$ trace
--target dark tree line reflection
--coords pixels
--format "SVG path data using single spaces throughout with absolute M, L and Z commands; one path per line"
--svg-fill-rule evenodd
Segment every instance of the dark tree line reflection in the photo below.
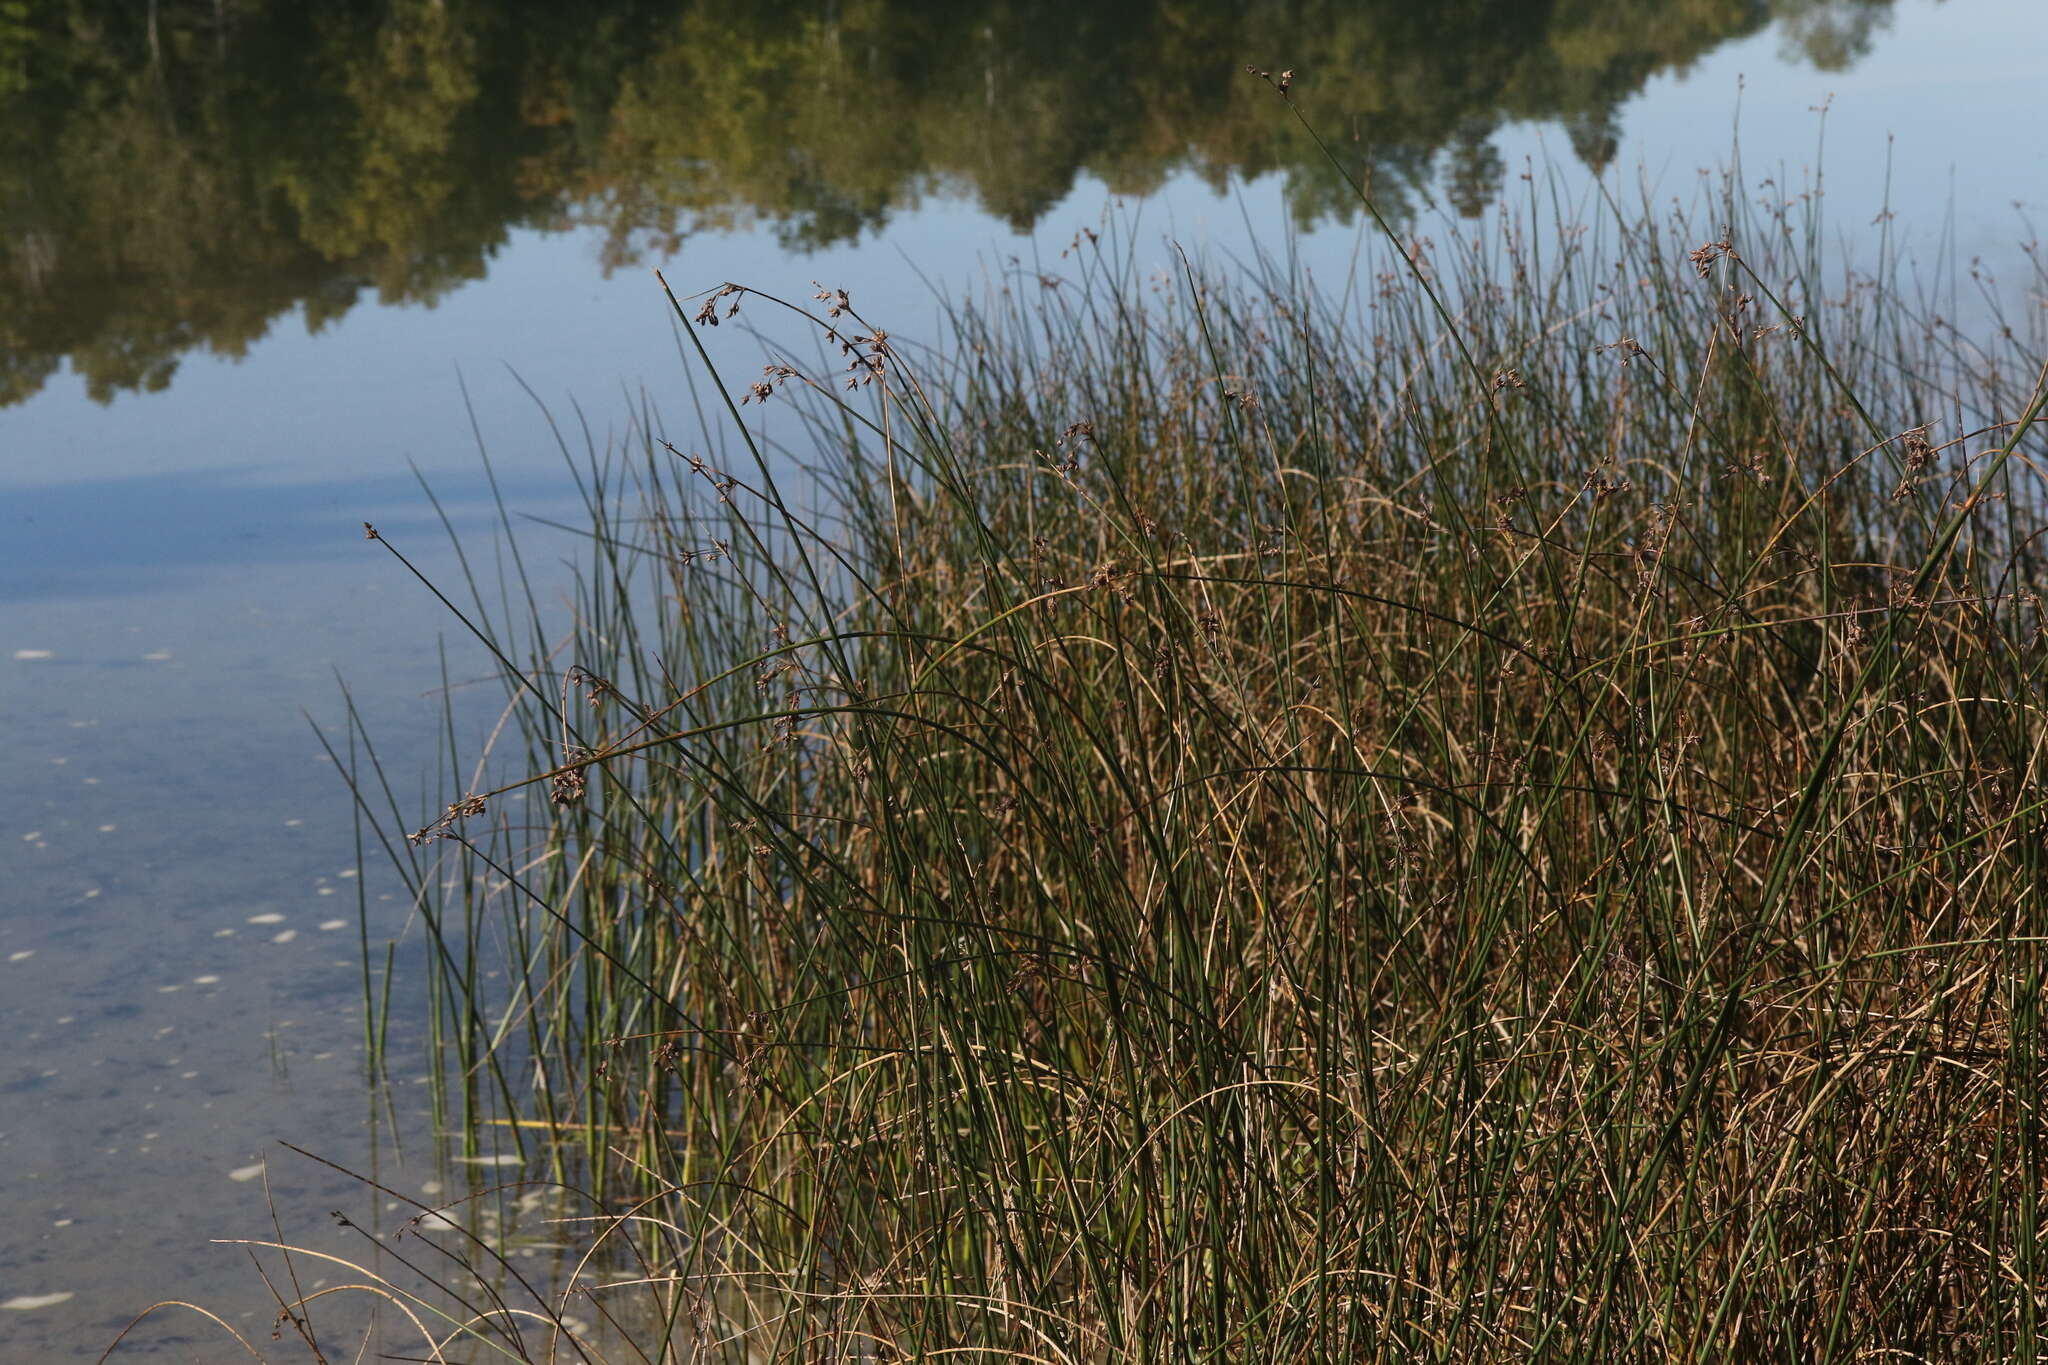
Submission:
M 1294 213 L 1305 222 L 1353 211 L 1342 183 L 1241 68 L 1247 62 L 1298 68 L 1297 94 L 1396 210 L 1431 187 L 1464 213 L 1480 211 L 1504 176 L 1492 134 L 1509 119 L 1558 121 L 1580 157 L 1598 166 L 1614 153 L 1617 108 L 1649 78 L 1778 20 L 1787 42 L 1824 67 L 1852 62 L 1887 16 L 1891 0 L 1280 0 L 795 0 L 630 0 L 569 6 L 528 0 L 0 0 L 0 405 L 34 395 L 68 357 L 94 397 L 165 386 L 189 349 L 238 354 L 294 307 L 316 327 L 349 310 L 367 288 L 384 302 L 428 301 L 476 277 L 512 228 L 601 227 L 612 265 L 673 248 L 692 233 L 760 222 L 796 248 L 853 238 L 929 194 L 966 194 L 1004 222 L 1029 226 L 1086 174 L 1130 194 L 1187 171 L 1220 185 L 1232 174 L 1282 173 Z

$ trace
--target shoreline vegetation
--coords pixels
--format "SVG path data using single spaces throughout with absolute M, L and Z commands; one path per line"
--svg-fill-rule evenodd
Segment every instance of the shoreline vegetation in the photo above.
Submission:
M 577 461 L 592 523 L 571 625 L 541 611 L 515 547 L 499 550 L 501 593 L 443 585 L 504 668 L 506 714 L 490 755 L 445 755 L 457 799 L 424 830 L 367 763 L 352 763 L 359 799 L 419 907 L 441 1123 L 470 1159 L 509 1159 L 580 1201 L 571 1273 L 527 1288 L 480 1243 L 421 1235 L 481 1278 L 389 1298 L 389 1340 L 419 1330 L 459 1358 L 774 1361 L 2023 1361 L 2043 1338 L 2043 631 L 2041 338 L 2023 322 L 1960 336 L 1880 242 L 1871 274 L 1831 263 L 1818 195 L 1746 190 L 1738 171 L 1687 210 L 1599 203 L 1575 220 L 1531 182 L 1520 210 L 1426 238 L 1392 229 L 1350 280 L 1312 282 L 1282 261 L 1141 273 L 1131 242 L 1084 231 L 1055 276 L 1023 272 L 966 304 L 930 349 L 887 334 L 887 307 L 831 289 L 788 303 L 734 284 L 675 303 L 703 402 L 687 437 L 642 410 L 631 435 Z M 802 314 L 816 351 L 770 351 L 766 371 L 725 369 L 709 347 L 766 315 Z M 435 1217 L 517 1197 L 518 1185 L 486 1189 Z

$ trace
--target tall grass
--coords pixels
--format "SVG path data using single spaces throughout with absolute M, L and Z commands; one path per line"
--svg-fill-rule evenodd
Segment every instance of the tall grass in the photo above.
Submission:
M 1684 214 L 1600 204 L 1575 226 L 1533 186 L 1523 217 L 1429 241 L 1392 234 L 1352 280 L 1324 288 L 1285 264 L 1141 275 L 1130 243 L 1085 234 L 1057 280 L 1023 273 L 954 312 L 938 345 L 911 348 L 834 292 L 787 304 L 732 286 L 676 306 L 709 396 L 701 433 L 593 448 L 581 472 L 592 526 L 566 635 L 533 610 L 464 611 L 502 662 L 522 754 L 460 781 L 467 799 L 396 851 L 426 914 L 447 1122 L 473 1147 L 514 1149 L 597 1202 L 582 1236 L 631 1283 L 582 1282 L 622 1359 L 1170 1361 L 2037 1360 L 2043 1327 L 2043 745 L 2038 346 L 2016 327 L 1973 345 L 1906 293 L 1887 251 L 1875 276 L 1832 267 L 1812 200 L 1749 200 L 1731 182 Z M 762 378 L 720 371 L 708 324 L 737 309 L 804 313 L 823 359 L 776 353 Z M 509 1355 L 602 1351 L 572 1338 L 538 1340 L 493 1308 L 463 1329 Z

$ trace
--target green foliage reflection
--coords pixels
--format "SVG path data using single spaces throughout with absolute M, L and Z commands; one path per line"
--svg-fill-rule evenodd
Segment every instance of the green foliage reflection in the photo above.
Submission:
M 1089 0 L 812 0 L 767 6 L 735 0 L 625 0 L 570 8 L 524 0 L 341 0 L 317 6 L 257 0 L 0 0 L 0 406 L 28 398 L 69 358 L 94 398 L 165 387 L 188 349 L 239 355 L 282 314 L 300 307 L 314 329 L 346 312 L 368 288 L 384 303 L 427 302 L 476 277 L 512 229 L 599 225 L 611 266 L 674 247 L 693 233 L 761 222 L 798 249 L 856 238 L 929 193 L 965 194 L 1006 223 L 1029 226 L 1086 174 L 1130 194 L 1187 171 L 1220 185 L 1231 175 L 1281 174 L 1300 222 L 1352 212 L 1342 181 L 1303 146 L 1238 70 L 1245 61 L 1301 67 L 1300 90 L 1396 212 L 1435 186 L 1461 213 L 1479 212 L 1504 174 L 1492 134 L 1507 120 L 1557 120 L 1580 156 L 1597 166 L 1614 153 L 1617 108 L 1649 78 L 1780 20 L 1786 43 L 1823 67 L 1852 62 L 1889 14 L 1891 0 L 1355 0 L 1162 0 L 1109 6 Z

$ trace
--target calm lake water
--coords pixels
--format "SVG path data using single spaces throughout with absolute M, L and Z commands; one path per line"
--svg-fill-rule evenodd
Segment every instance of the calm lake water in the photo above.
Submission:
M 1965 272 L 1977 260 L 2003 280 L 2008 310 L 2039 310 L 2025 247 L 2048 186 L 2048 7 L 2034 0 L 1596 0 L 1571 6 L 1344 4 L 621 3 L 580 6 L 423 0 L 305 6 L 266 0 L 0 4 L 0 732 L 7 757 L 0 816 L 0 1360 L 91 1358 L 146 1304 L 171 1297 L 207 1304 L 262 1341 L 270 1307 L 243 1254 L 212 1239 L 285 1235 L 344 1253 L 329 1208 L 369 1221 L 380 1201 L 275 1145 L 284 1138 L 414 1193 L 460 1187 L 424 1118 L 423 1058 L 398 1047 L 383 1121 L 363 1083 L 360 943 L 400 939 L 401 974 L 418 934 L 373 860 L 359 877 L 348 800 L 306 717 L 333 728 L 347 680 L 404 801 L 432 802 L 442 653 L 457 680 L 489 671 L 457 626 L 360 529 L 370 520 L 436 576 L 456 572 L 415 467 L 472 545 L 487 543 L 495 514 L 476 454 L 480 435 L 515 512 L 574 519 L 573 489 L 524 380 L 573 427 L 578 406 L 601 443 L 640 393 L 689 433 L 690 391 L 652 265 L 690 292 L 736 279 L 801 299 L 823 280 L 900 336 L 930 335 L 939 291 L 1040 268 L 1112 205 L 1141 266 L 1289 249 L 1326 278 L 1340 278 L 1361 239 L 1341 184 L 1245 63 L 1295 68 L 1301 105 L 1416 231 L 1448 233 L 1539 185 L 1574 199 L 1602 180 L 1625 198 L 1683 198 L 1739 144 L 1746 184 L 1798 194 L 1824 163 L 1828 214 L 1851 254 L 1881 218 L 1921 263 L 1933 306 L 1982 321 Z M 219 1334 L 189 1313 L 155 1319 L 122 1352 L 223 1359 Z M 758 345 L 728 326 L 713 338 L 736 376 L 752 377 Z M 530 531 L 544 597 L 569 542 Z

